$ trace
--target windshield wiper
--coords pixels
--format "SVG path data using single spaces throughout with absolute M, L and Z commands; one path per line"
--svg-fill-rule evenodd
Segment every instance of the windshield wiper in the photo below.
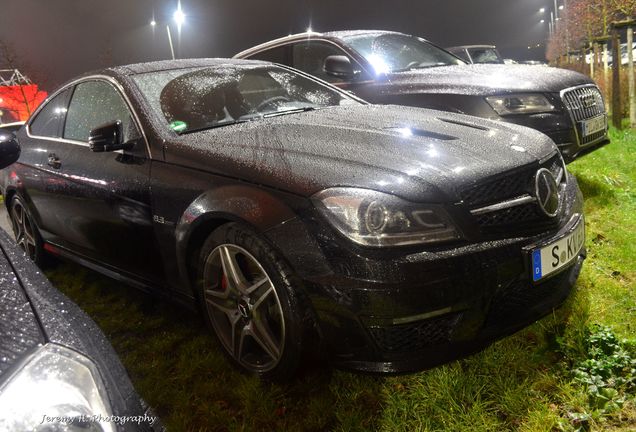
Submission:
M 301 107 L 299 108 L 295 108 L 278 111 L 263 114 L 263 118 L 267 118 L 272 117 L 289 114 L 304 112 L 313 111 L 319 109 L 315 107 Z
M 438 63 L 429 64 L 425 65 L 420 65 L 409 68 L 409 70 L 424 69 L 436 67 L 445 66 L 450 66 L 450 64 L 442 62 L 438 62 Z
M 241 123 L 245 123 L 252 120 L 246 119 L 244 120 L 236 120 L 220 123 L 215 124 L 207 126 L 204 126 L 196 128 L 187 129 L 177 134 L 181 135 L 192 133 L 210 129 L 218 128 L 226 126 L 235 125 Z

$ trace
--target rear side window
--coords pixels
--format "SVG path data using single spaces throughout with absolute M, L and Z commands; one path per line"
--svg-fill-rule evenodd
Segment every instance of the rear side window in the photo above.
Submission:
M 133 120 L 132 115 L 120 94 L 111 84 L 103 81 L 87 81 L 77 85 L 72 97 L 68 110 L 63 136 L 67 139 L 87 142 L 90 131 L 99 126 L 117 121 L 121 121 L 123 125 L 124 141 L 128 141 L 139 138 L 140 134 Z
M 291 66 L 287 55 L 288 47 L 282 46 L 262 51 L 248 57 L 253 60 L 260 60 Z
M 56 138 L 60 137 L 61 128 L 67 111 L 68 97 L 71 90 L 67 89 L 57 95 L 46 104 L 42 108 L 35 118 L 30 124 L 30 133 L 37 136 L 50 137 Z

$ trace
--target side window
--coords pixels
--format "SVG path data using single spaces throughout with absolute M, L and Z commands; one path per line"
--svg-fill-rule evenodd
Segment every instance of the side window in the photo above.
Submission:
M 297 69 L 329 82 L 334 83 L 342 82 L 344 81 L 340 78 L 329 75 L 324 72 L 324 62 L 327 57 L 333 55 L 346 55 L 346 53 L 336 46 L 327 42 L 315 41 L 295 43 L 292 49 L 293 62 L 292 66 Z M 357 69 L 354 60 L 350 58 L 354 68 Z
M 102 81 L 87 81 L 77 85 L 69 105 L 63 136 L 63 138 L 87 142 L 90 131 L 98 126 L 119 120 L 123 123 L 124 141 L 128 141 L 139 138 L 140 134 L 134 122 L 130 111 L 118 91 L 109 83 Z
M 37 136 L 60 138 L 61 129 L 67 109 L 68 97 L 71 89 L 66 89 L 58 94 L 45 105 L 30 124 L 30 133 Z
M 282 64 L 284 65 L 291 66 L 287 54 L 288 46 L 282 46 L 274 48 L 268 50 L 262 51 L 250 56 L 249 59 L 255 60 L 259 60 Z

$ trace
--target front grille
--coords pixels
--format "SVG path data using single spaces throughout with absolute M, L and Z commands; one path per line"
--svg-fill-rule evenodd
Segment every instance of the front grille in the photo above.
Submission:
M 550 170 L 556 179 L 558 178 L 563 168 L 560 157 L 556 155 L 539 166 L 534 165 L 523 170 L 514 172 L 497 179 L 486 182 L 465 190 L 460 193 L 462 201 L 471 208 L 482 205 L 486 205 L 514 198 L 526 194 L 532 194 L 534 186 L 534 178 L 539 168 L 546 168 Z
M 526 191 L 530 176 L 534 176 L 536 169 L 531 169 L 523 172 L 519 172 L 475 187 L 466 191 L 461 194 L 462 201 L 471 207 L 501 201 L 507 198 L 511 198 L 516 196 L 523 195 Z
M 462 316 L 459 312 L 455 314 L 450 314 L 413 323 L 386 327 L 370 327 L 369 331 L 379 348 L 383 351 L 389 353 L 399 353 L 417 351 L 432 346 L 449 342 L 453 331 Z
M 581 130 L 579 124 L 579 122 L 601 115 L 605 114 L 606 111 L 602 95 L 598 87 L 592 85 L 588 86 L 579 87 L 564 91 L 562 94 L 562 99 L 571 116 L 580 135 Z M 605 136 L 607 131 L 603 130 L 587 136 L 580 138 L 580 144 L 583 145 L 593 142 Z
M 499 225 L 505 225 L 538 219 L 541 215 L 535 203 L 530 203 L 505 209 L 476 216 L 478 224 L 482 227 L 487 227 Z
M 463 202 L 469 206 L 472 211 L 521 197 L 534 196 L 535 178 L 537 171 L 541 168 L 545 168 L 552 172 L 555 178 L 565 182 L 563 164 L 558 154 L 539 165 L 534 165 L 500 178 L 483 183 L 467 190 L 461 194 Z M 473 215 L 475 221 L 484 235 L 498 235 L 502 233 L 514 231 L 520 235 L 532 235 L 554 227 L 558 223 L 557 218 L 547 218 L 539 209 L 535 202 L 526 202 L 507 208 L 482 212 Z

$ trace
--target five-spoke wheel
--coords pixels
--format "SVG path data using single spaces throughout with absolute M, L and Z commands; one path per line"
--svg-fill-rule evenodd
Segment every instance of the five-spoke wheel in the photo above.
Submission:
M 289 281 L 294 280 L 290 270 L 267 244 L 253 232 L 237 224 L 227 224 L 212 233 L 201 250 L 199 266 L 200 297 L 206 319 L 230 358 L 242 368 L 266 378 L 281 379 L 294 373 L 300 357 L 303 329 L 302 311 L 296 290 Z
M 263 268 L 251 254 L 241 247 L 230 244 L 224 244 L 216 247 L 208 257 L 204 274 L 204 280 L 209 281 L 204 291 L 206 308 L 221 342 L 237 361 L 250 369 L 266 371 L 275 367 L 279 360 L 284 347 L 285 327 L 281 305 L 271 280 Z
M 40 265 L 43 257 L 42 243 L 36 228 L 29 213 L 20 197 L 16 196 L 11 200 L 10 211 L 10 217 L 15 238 L 16 244 L 21 247 L 29 258 Z

